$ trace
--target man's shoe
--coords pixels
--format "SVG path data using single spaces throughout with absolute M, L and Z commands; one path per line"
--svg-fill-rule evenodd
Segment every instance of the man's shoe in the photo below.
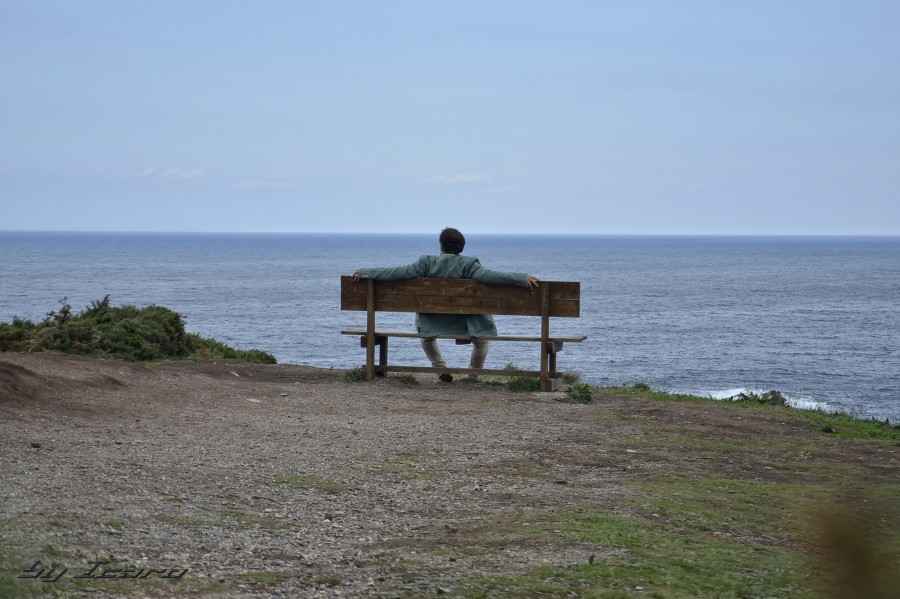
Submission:
M 439 381 L 446 383 L 450 383 L 454 380 L 453 379 L 452 375 L 448 373 L 442 373 L 443 374 L 439 375 Z

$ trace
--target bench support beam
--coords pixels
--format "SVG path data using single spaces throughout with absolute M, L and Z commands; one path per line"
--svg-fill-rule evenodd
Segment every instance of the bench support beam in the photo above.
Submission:
M 550 380 L 548 376 L 549 366 L 549 357 L 547 349 L 549 338 L 549 307 L 550 303 L 549 290 L 549 285 L 541 286 L 541 363 L 540 386 L 541 391 L 551 391 Z
M 366 364 L 365 381 L 373 381 L 375 377 L 374 360 L 375 336 L 375 281 L 371 279 L 367 281 L 367 325 L 366 358 Z
M 380 335 L 376 332 L 374 336 L 374 345 L 379 348 L 379 357 L 378 364 L 374 365 L 374 349 L 372 353 L 372 380 L 377 376 L 383 376 L 387 372 L 431 372 L 439 374 L 447 372 L 473 375 L 488 374 L 507 376 L 532 376 L 541 378 L 541 391 L 558 391 L 560 386 L 559 382 L 562 376 L 557 370 L 557 354 L 563 350 L 564 342 L 549 341 L 545 344 L 546 368 L 542 359 L 542 370 L 531 371 L 499 369 L 446 368 L 404 366 L 388 366 L 389 335 Z M 360 347 L 368 349 L 369 345 L 369 335 L 360 335 Z M 467 339 L 455 339 L 456 344 L 460 345 L 472 343 Z M 370 363 L 368 359 L 369 352 L 367 351 L 366 373 L 369 372 Z M 438 335 L 438 339 L 445 338 Z

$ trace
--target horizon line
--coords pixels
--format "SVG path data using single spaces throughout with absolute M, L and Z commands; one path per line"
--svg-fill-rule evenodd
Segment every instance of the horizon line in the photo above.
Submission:
M 440 231 L 284 231 L 240 231 L 218 230 L 211 231 L 195 230 L 125 230 L 83 229 L 0 229 L 0 233 L 44 233 L 89 234 L 204 235 L 378 235 L 434 235 Z M 571 233 L 513 232 L 476 232 L 466 233 L 472 236 L 530 236 L 553 237 L 743 237 L 747 238 L 754 237 L 782 238 L 787 237 L 813 237 L 854 238 L 866 237 L 873 238 L 887 238 L 900 237 L 900 233 L 720 233 L 637 233 L 633 232 L 619 233 L 595 233 L 575 232 Z

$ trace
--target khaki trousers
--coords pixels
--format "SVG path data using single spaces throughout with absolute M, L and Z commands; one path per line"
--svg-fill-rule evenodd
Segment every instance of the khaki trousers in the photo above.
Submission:
M 471 337 L 472 347 L 469 368 L 479 369 L 483 367 L 488 353 L 489 345 L 488 340 L 477 337 Z M 437 337 L 421 338 L 421 344 L 425 354 L 434 368 L 445 368 L 446 364 L 442 357 L 437 341 Z

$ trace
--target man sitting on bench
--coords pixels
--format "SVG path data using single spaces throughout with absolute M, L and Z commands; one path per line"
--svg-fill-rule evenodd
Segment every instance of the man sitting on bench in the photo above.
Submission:
M 422 255 L 417 262 L 404 266 L 381 268 L 359 268 L 352 274 L 355 280 L 370 278 L 377 281 L 397 281 L 418 278 L 446 278 L 473 279 L 483 283 L 497 285 L 518 285 L 531 289 L 539 286 L 539 279 L 527 273 L 506 273 L 487 269 L 481 266 L 478 258 L 460 255 L 464 249 L 465 239 L 461 232 L 453 228 L 444 228 L 439 237 L 441 255 Z M 437 342 L 437 335 L 468 335 L 473 345 L 469 368 L 482 369 L 488 353 L 488 340 L 481 337 L 498 335 L 495 324 L 491 315 L 465 315 L 418 313 L 416 317 L 416 327 L 421 339 L 421 345 L 427 357 L 435 368 L 446 368 L 446 364 L 441 355 Z M 450 373 L 441 373 L 439 381 L 452 382 L 453 378 Z

